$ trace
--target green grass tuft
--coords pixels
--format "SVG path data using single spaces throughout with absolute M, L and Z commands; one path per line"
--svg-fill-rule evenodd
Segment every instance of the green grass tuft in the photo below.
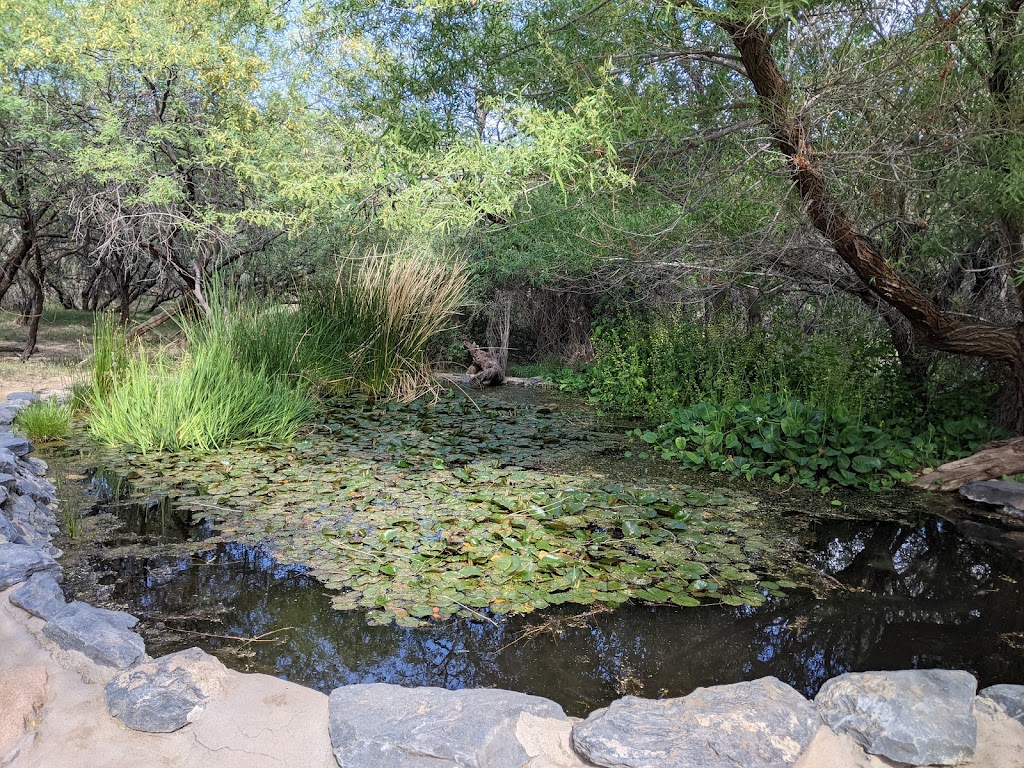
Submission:
M 234 321 L 228 307 L 218 304 L 211 319 L 186 324 L 187 351 L 179 361 L 165 352 L 148 352 L 140 346 L 119 348 L 113 358 L 117 364 L 109 364 L 110 356 L 97 354 L 94 383 L 87 396 L 90 432 L 100 441 L 111 446 L 128 445 L 141 452 L 190 450 L 207 451 L 238 443 L 278 443 L 292 441 L 302 426 L 314 416 L 318 407 L 303 385 L 278 379 L 262 371 L 240 366 L 233 352 L 231 331 Z M 97 330 L 98 351 L 107 342 L 108 330 Z
M 68 432 L 73 414 L 73 406 L 69 403 L 60 403 L 55 398 L 31 404 L 17 413 L 14 422 L 14 426 L 31 440 L 35 442 L 47 442 L 65 438 Z

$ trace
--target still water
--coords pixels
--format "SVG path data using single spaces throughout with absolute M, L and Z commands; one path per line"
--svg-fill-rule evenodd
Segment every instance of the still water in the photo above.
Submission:
M 170 556 L 97 558 L 92 563 L 113 602 L 143 617 L 142 629 L 151 656 L 198 644 L 236 668 L 272 674 L 325 691 L 350 682 L 383 682 L 453 688 L 495 686 L 541 695 L 558 701 L 571 714 L 582 715 L 624 694 L 652 697 L 684 695 L 694 688 L 774 675 L 811 697 L 827 678 L 849 671 L 938 667 L 966 669 L 977 675 L 981 685 L 1024 681 L 1024 603 L 1019 592 L 1024 563 L 1018 555 L 966 537 L 951 523 L 933 517 L 916 525 L 831 521 L 816 524 L 807 545 L 810 562 L 837 582 L 826 598 L 798 592 L 756 608 L 717 606 L 689 609 L 631 606 L 592 615 L 579 605 L 498 622 L 458 620 L 426 630 L 368 626 L 362 612 L 332 610 L 327 590 L 299 568 L 278 564 L 267 552 L 240 544 L 222 543 L 196 554 Z

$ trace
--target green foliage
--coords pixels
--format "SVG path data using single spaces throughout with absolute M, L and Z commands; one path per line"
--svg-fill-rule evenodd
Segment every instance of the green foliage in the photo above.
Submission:
M 727 404 L 701 403 L 672 411 L 670 420 L 654 430 L 634 430 L 636 436 L 656 449 L 664 459 L 677 460 L 689 469 L 721 471 L 750 479 L 766 477 L 778 482 L 792 482 L 827 492 L 837 486 L 862 486 L 877 490 L 911 479 L 910 472 L 929 459 L 947 460 L 967 455 L 995 435 L 994 429 L 982 418 L 949 419 L 916 435 L 905 429 L 888 430 L 868 425 L 840 408 L 828 415 L 791 397 L 769 394 Z
M 637 430 L 636 435 L 657 448 L 662 457 L 680 461 L 689 468 L 728 472 L 749 478 L 765 477 L 824 489 L 839 486 L 888 487 L 914 469 L 964 456 L 997 434 L 985 417 L 985 401 L 993 386 L 952 360 L 933 365 L 929 380 L 916 386 L 903 375 L 894 352 L 854 322 L 832 319 L 835 330 L 804 336 L 776 312 L 772 330 L 745 332 L 734 317 L 698 324 L 680 316 L 650 320 L 627 318 L 594 330 L 595 362 L 588 368 L 564 378 L 562 387 L 585 393 L 603 409 L 620 415 L 661 422 L 655 430 Z
M 139 346 L 118 345 L 109 323 L 98 325 L 93 385 L 87 396 L 89 430 L 99 441 L 111 446 L 127 445 L 143 453 L 184 450 L 208 451 L 233 443 L 278 443 L 292 440 L 300 429 L 316 412 L 315 403 L 302 386 L 238 364 L 232 342 L 233 316 L 215 303 L 212 317 L 186 323 L 187 349 L 180 361 L 165 351 L 150 352 Z
M 19 411 L 14 419 L 14 426 L 25 434 L 32 441 L 46 442 L 64 438 L 67 434 L 73 414 L 73 406 L 69 403 L 61 403 L 55 397 L 47 400 L 34 403 Z
M 432 340 L 446 329 L 455 311 L 464 303 L 468 272 L 460 261 L 446 262 L 416 250 L 392 252 L 373 252 L 342 264 L 335 284 L 317 287 L 301 297 L 298 308 L 247 313 L 232 329 L 238 360 L 251 369 L 297 381 L 304 381 L 334 394 L 362 392 L 378 397 L 410 399 L 433 386 L 425 354 Z
M 584 394 L 605 410 L 623 415 L 645 418 L 664 418 L 674 406 L 710 399 L 726 404 L 767 392 L 787 392 L 828 412 L 838 405 L 851 412 L 875 414 L 881 404 L 891 401 L 891 378 L 894 362 L 885 349 L 864 333 L 804 335 L 780 317 L 770 331 L 759 328 L 748 331 L 737 317 L 728 314 L 706 322 L 678 314 L 648 319 L 625 317 L 596 327 L 593 336 L 595 357 L 590 367 L 564 381 L 565 388 Z
M 481 393 L 472 398 L 457 393 L 436 403 L 377 403 L 356 396 L 332 403 L 325 412 L 325 427 L 295 445 L 251 449 L 237 446 L 210 456 L 118 454 L 112 462 L 132 474 L 132 492 L 146 498 L 174 486 L 176 510 L 208 516 L 212 497 L 225 528 L 244 541 L 270 541 L 288 560 L 308 565 L 333 593 L 332 602 L 337 609 L 365 608 L 370 622 L 414 626 L 455 616 L 467 618 L 525 612 L 563 604 L 616 606 L 631 601 L 689 607 L 700 605 L 757 605 L 797 583 L 780 580 L 790 574 L 794 538 L 771 529 L 751 495 L 732 488 L 698 488 L 649 476 L 640 489 L 631 474 L 625 486 L 619 483 L 628 468 L 613 469 L 598 479 L 591 472 L 566 470 L 582 457 L 624 446 L 622 435 L 589 429 L 576 414 L 543 404 L 529 405 Z M 537 462 L 540 445 L 544 445 L 544 462 Z M 542 467 L 547 464 L 564 468 L 554 472 Z

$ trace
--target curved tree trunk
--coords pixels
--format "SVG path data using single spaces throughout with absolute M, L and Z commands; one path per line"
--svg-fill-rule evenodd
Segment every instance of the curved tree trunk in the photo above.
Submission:
M 747 75 L 758 97 L 763 119 L 770 128 L 777 148 L 788 160 L 791 174 L 804 205 L 804 211 L 814 226 L 831 244 L 838 256 L 850 266 L 868 289 L 909 321 L 920 343 L 942 351 L 982 357 L 1002 362 L 1010 367 L 1015 388 L 1016 412 L 1013 427 L 1024 429 L 1024 339 L 1020 325 L 1006 326 L 980 322 L 965 322 L 945 312 L 915 284 L 895 270 L 886 260 L 877 244 L 859 228 L 831 191 L 812 142 L 793 102 L 789 84 L 773 55 L 767 30 L 761 23 L 724 20 L 718 23 L 729 36 L 739 53 Z

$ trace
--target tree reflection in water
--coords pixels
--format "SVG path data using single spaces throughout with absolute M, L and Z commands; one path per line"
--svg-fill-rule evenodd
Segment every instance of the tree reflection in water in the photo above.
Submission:
M 579 614 L 579 605 L 492 623 L 460 620 L 422 631 L 368 626 L 363 613 L 333 611 L 324 589 L 300 569 L 279 565 L 263 551 L 238 544 L 223 544 L 200 556 L 179 558 L 126 558 L 102 563 L 118 573 L 112 596 L 143 616 L 151 655 L 199 644 L 239 668 L 270 673 L 327 691 L 341 684 L 373 681 L 446 687 L 497 686 L 546 696 L 560 702 L 570 714 L 582 715 L 626 693 L 651 697 L 683 695 L 696 687 L 775 675 L 810 696 L 830 677 L 852 670 L 938 667 L 968 669 L 984 684 L 1024 681 L 1024 609 L 1017 586 L 1024 570 L 1020 559 L 958 534 L 951 524 L 935 519 L 916 526 L 841 522 L 818 523 L 808 544 L 810 562 L 840 585 L 823 598 L 800 592 L 757 608 L 708 607 L 685 609 L 630 606 L 575 622 L 567 621 L 515 643 L 530 626 Z M 255 637 L 286 627 L 273 642 L 245 644 L 208 635 Z M 178 632 L 155 631 L 157 621 Z

